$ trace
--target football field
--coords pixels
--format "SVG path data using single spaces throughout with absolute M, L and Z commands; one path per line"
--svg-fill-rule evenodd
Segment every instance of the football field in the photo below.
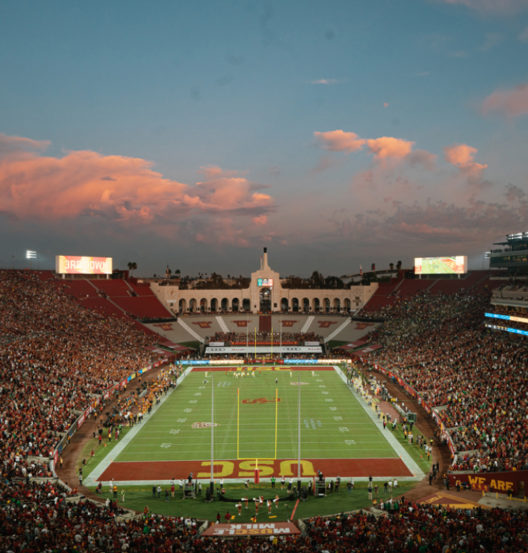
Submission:
M 319 469 L 328 476 L 379 477 L 396 476 L 402 478 L 419 476 L 421 471 L 409 458 L 388 429 L 384 430 L 374 410 L 357 397 L 346 384 L 341 374 L 332 367 L 258 367 L 244 368 L 196 367 L 188 371 L 180 383 L 141 424 L 133 428 L 88 477 L 91 481 L 156 482 L 184 478 L 191 473 L 197 478 L 253 479 L 258 468 L 260 478 L 279 477 L 313 477 Z

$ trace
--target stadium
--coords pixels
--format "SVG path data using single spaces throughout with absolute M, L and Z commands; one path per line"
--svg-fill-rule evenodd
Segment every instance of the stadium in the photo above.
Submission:
M 0 378 L 3 475 L 1 489 L 0 534 L 2 551 L 338 551 L 526 551 L 528 464 L 527 378 L 528 234 L 509 234 L 490 254 L 490 270 L 468 271 L 466 257 L 416 258 L 414 268 L 392 267 L 339 279 L 285 279 L 271 267 L 264 247 L 258 269 L 247 278 L 172 278 L 140 279 L 113 268 L 111 259 L 56 255 L 56 270 L 0 270 L 2 374 Z

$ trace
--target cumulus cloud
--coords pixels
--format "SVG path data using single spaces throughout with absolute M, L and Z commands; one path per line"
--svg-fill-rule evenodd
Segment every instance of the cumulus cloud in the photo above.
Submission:
M 401 159 L 406 157 L 411 153 L 414 142 L 398 138 L 385 136 L 373 139 L 364 139 L 359 137 L 356 133 L 343 131 L 341 128 L 336 130 L 323 132 L 314 132 L 314 135 L 324 149 L 337 152 L 352 152 L 360 150 L 366 145 L 368 150 L 373 154 L 376 159 L 380 160 L 388 158 Z
M 446 161 L 470 176 L 476 177 L 480 175 L 482 171 L 488 167 L 487 164 L 478 163 L 474 161 L 474 157 L 478 150 L 471 146 L 464 144 L 454 144 L 444 148 L 444 157 Z
M 321 144 L 324 149 L 332 151 L 336 151 L 353 152 L 361 149 L 365 143 L 365 140 L 360 138 L 355 132 L 346 132 L 341 129 L 336 130 L 323 132 L 314 132 L 314 135 Z
M 104 155 L 91 151 L 72 151 L 61 157 L 47 156 L 42 153 L 48 142 L 1 135 L 0 148 L 3 154 L 0 158 L 0 211 L 21 219 L 35 219 L 45 221 L 71 220 L 81 216 L 94 216 L 118 223 L 159 223 L 163 220 L 172 221 L 201 214 L 256 217 L 264 216 L 275 208 L 272 196 L 262 192 L 245 177 L 233 172 L 224 171 L 218 167 L 208 167 L 203 170 L 204 180 L 192 185 L 167 178 L 153 169 L 152 163 L 144 159 L 115 155 Z
M 507 90 L 497 90 L 484 99 L 482 103 L 482 110 L 484 114 L 494 111 L 504 114 L 509 117 L 516 117 L 522 115 L 528 114 L 528 83 L 522 83 L 513 89 Z
M 376 139 L 367 139 L 366 142 L 369 149 L 377 159 L 394 158 L 400 159 L 408 156 L 411 152 L 414 142 L 392 137 L 388 137 L 384 136 Z

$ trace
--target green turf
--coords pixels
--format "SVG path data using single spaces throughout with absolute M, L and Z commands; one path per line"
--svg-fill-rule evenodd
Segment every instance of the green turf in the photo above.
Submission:
M 211 422 L 212 385 L 214 385 L 214 422 L 219 425 L 214 428 L 214 459 L 260 458 L 295 459 L 298 455 L 298 425 L 299 387 L 300 393 L 301 458 L 396 458 L 397 455 L 347 387 L 334 371 L 262 370 L 256 371 L 256 376 L 234 377 L 232 372 L 191 372 L 177 389 L 171 394 L 118 457 L 115 461 L 206 460 L 211 457 L 211 428 L 193 428 L 193 423 Z M 274 399 L 277 389 L 280 400 L 276 406 Z M 258 403 L 262 398 L 270 402 Z

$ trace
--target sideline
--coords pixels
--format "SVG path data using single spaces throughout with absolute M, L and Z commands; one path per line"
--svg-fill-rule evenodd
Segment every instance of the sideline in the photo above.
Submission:
M 360 404 L 380 431 L 382 435 L 388 442 L 414 476 L 410 477 L 401 477 L 397 479 L 400 481 L 410 481 L 421 480 L 425 478 L 425 474 L 389 429 L 384 429 L 381 419 L 377 417 L 371 407 L 367 404 L 362 396 L 352 387 L 348 385 L 347 379 L 340 368 L 334 365 L 334 369 L 356 398 Z M 383 480 L 383 478 L 376 477 L 374 480 Z M 355 480 L 361 480 L 359 477 Z
M 164 403 L 176 390 L 186 377 L 192 371 L 192 367 L 187 368 L 176 382 L 176 386 L 171 390 L 154 406 L 149 414 L 145 415 L 140 423 L 135 425 L 103 459 L 99 463 L 82 482 L 86 486 L 95 486 L 99 483 L 97 480 L 118 456 L 128 445 L 131 441 L 143 427 Z M 102 481 L 103 485 L 108 482 Z

